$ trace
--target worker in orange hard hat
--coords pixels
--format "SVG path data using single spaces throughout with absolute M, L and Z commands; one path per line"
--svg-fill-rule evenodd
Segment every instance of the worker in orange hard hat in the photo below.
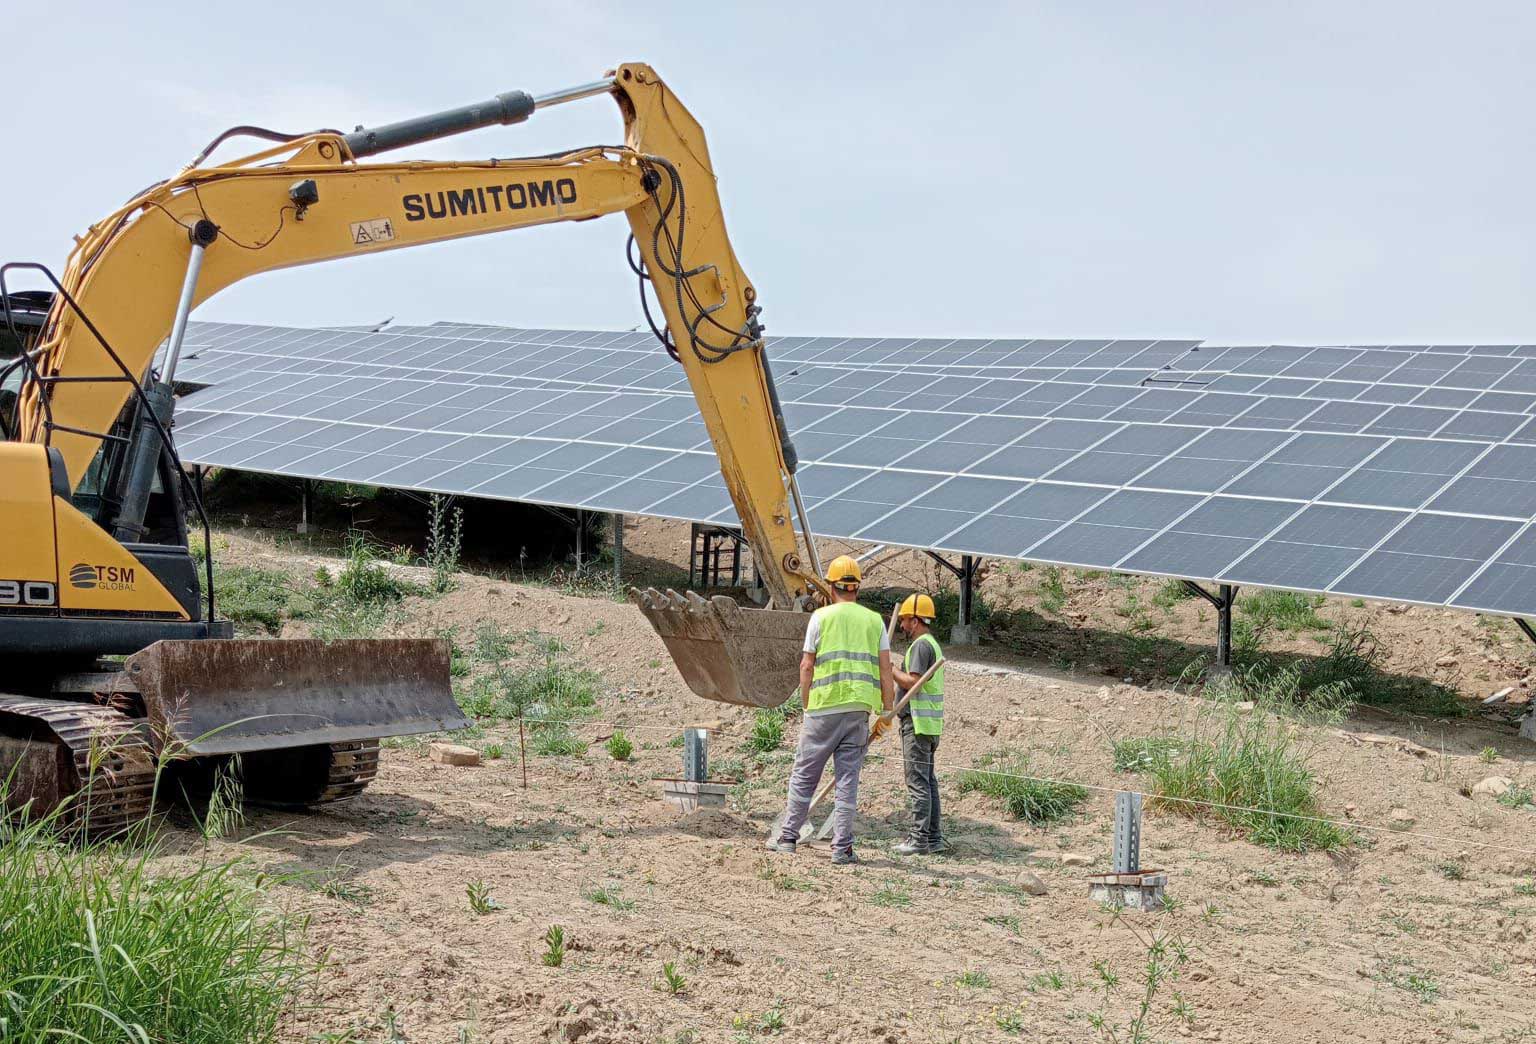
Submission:
M 883 732 L 888 723 L 879 719 L 872 733 L 868 715 L 888 713 L 895 707 L 888 633 L 879 615 L 856 601 L 862 577 L 858 562 L 850 556 L 838 556 L 828 567 L 826 578 L 832 588 L 835 601 L 814 611 L 809 621 L 800 666 L 800 687 L 805 713 L 790 777 L 786 809 L 780 834 L 767 842 L 771 851 L 794 854 L 818 782 L 829 759 L 834 763 L 833 864 L 857 863 L 852 846 L 858 783 L 869 740 Z
M 912 696 L 899 715 L 905 774 L 913 820 L 908 839 L 891 849 L 898 855 L 931 854 L 948 850 L 940 827 L 940 805 L 935 760 L 943 725 L 944 671 L 942 664 Z M 898 626 L 910 643 L 900 667 L 892 670 L 901 697 L 906 695 L 930 667 L 942 660 L 942 651 L 931 630 L 935 619 L 935 605 L 929 594 L 913 593 L 898 606 Z

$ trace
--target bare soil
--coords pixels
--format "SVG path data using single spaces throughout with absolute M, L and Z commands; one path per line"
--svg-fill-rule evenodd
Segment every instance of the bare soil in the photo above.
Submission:
M 1059 611 L 1042 610 L 1038 573 L 996 570 L 983 587 L 990 604 L 1039 621 L 1027 634 L 1011 624 L 994 644 L 954 650 L 940 762 L 950 856 L 900 859 L 888 850 L 906 831 L 899 748 L 889 737 L 868 763 L 860 793 L 859 867 L 833 868 L 822 844 L 785 857 L 764 852 L 761 840 L 780 805 L 796 724 L 779 751 L 759 760 L 745 749 L 750 713 L 698 700 L 682 686 L 660 642 L 634 609 L 610 597 L 465 573 L 447 596 L 410 599 L 391 630 L 469 639 L 482 621 L 562 638 L 570 661 L 601 671 L 605 692 L 593 718 L 576 729 L 591 745 L 584 756 L 529 757 L 524 790 L 515 724 L 490 727 L 472 745 L 501 744 L 505 755 L 472 768 L 439 766 L 420 743 L 388 747 L 377 782 L 361 797 L 307 815 L 251 810 L 241 836 L 213 847 L 301 877 L 276 893 L 310 918 L 309 944 L 330 959 L 290 1029 L 290 1039 L 418 1042 L 1075 1041 L 1129 1040 L 1152 934 L 1189 954 L 1181 977 L 1156 990 L 1145 1039 L 1243 1042 L 1536 1040 L 1536 846 L 1532 814 L 1466 796 L 1472 784 L 1495 773 L 1536 787 L 1532 744 L 1516 738 L 1507 709 L 1451 721 L 1368 708 L 1338 729 L 1286 723 L 1312 753 L 1328 815 L 1360 825 L 1360 844 L 1341 854 L 1288 855 L 1253 845 L 1217 821 L 1149 811 L 1142 862 L 1170 871 L 1168 910 L 1117 917 L 1089 900 L 1083 875 L 1109 866 L 1112 791 L 1144 782 L 1112 769 L 1111 742 L 1192 723 L 1209 704 L 1169 684 L 1162 660 L 1199 656 L 1214 636 L 1210 610 L 1192 600 L 1149 611 L 1166 654 L 1126 628 L 1127 588 L 1105 578 L 1073 578 Z M 1437 679 L 1473 700 L 1508 686 L 1529 698 L 1527 651 L 1508 623 L 1418 609 L 1328 604 L 1324 618 L 1362 617 L 1384 642 L 1391 671 Z M 958 794 L 954 773 L 1003 746 L 1030 751 L 1033 771 L 1097 787 L 1078 818 L 1044 829 L 1012 821 L 988 797 Z M 726 808 L 683 815 L 661 802 L 654 778 L 677 775 L 681 751 L 668 745 L 686 725 L 711 726 L 713 763 L 738 762 L 745 777 Z M 679 585 L 688 527 L 646 522 L 626 531 L 629 575 Z M 247 528 L 221 536 L 223 560 L 312 574 L 319 553 Z M 908 552 L 884 566 L 889 584 L 931 584 L 939 568 Z M 569 951 L 559 968 L 540 963 L 548 927 L 563 926 Z M 619 724 L 637 745 L 630 762 L 615 762 L 600 744 Z M 476 915 L 465 891 L 481 881 L 500 909 Z M 677 995 L 660 988 L 666 961 L 687 981 Z M 1309 633 L 1274 639 L 1274 645 L 1317 649 Z M 1049 888 L 1036 897 L 1019 888 L 1032 872 Z M 1095 989 L 1106 966 L 1120 979 L 1114 990 Z

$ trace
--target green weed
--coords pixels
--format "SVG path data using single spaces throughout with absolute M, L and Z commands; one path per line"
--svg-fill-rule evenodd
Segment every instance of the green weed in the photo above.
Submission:
M 316 967 L 303 948 L 303 923 L 284 915 L 266 893 L 273 878 L 257 873 L 243 861 L 201 861 L 178 866 L 150 865 L 164 850 L 145 827 L 121 846 L 59 843 L 57 814 L 0 830 L 0 958 L 6 984 L 0 996 L 0 1036 L 14 1041 L 198 1041 L 204 1044 L 246 1044 L 277 1039 L 282 1019 Z
M 960 974 L 955 980 L 955 985 L 966 988 L 983 989 L 990 988 L 992 984 L 991 976 L 983 970 L 969 969 Z
M 961 772 L 958 777 L 960 793 L 979 792 L 1000 800 L 1011 817 L 1037 825 L 1043 825 L 1070 817 L 1088 798 L 1088 790 L 1078 784 L 1017 777 L 1027 774 L 1030 767 L 1028 754 L 1004 749 L 979 758 L 972 769 Z
M 618 912 L 628 912 L 635 909 L 637 903 L 633 900 L 623 898 L 618 888 L 609 886 L 599 886 L 584 892 L 584 897 L 597 904 L 605 906 Z
M 549 967 L 561 967 L 567 950 L 564 929 L 557 925 L 552 925 L 546 931 L 543 937 L 545 945 L 545 950 L 541 957 L 542 964 Z
M 1315 612 L 1326 602 L 1323 596 L 1302 594 L 1284 590 L 1262 589 L 1239 599 L 1236 606 L 1238 612 L 1247 616 L 1260 628 L 1272 628 L 1285 632 L 1328 629 L 1329 624 Z
M 1058 614 L 1065 606 L 1067 595 L 1061 569 L 1054 566 L 1047 566 L 1043 568 L 1037 589 L 1040 607 L 1045 613 Z
M 426 563 L 432 574 L 431 589 L 434 594 L 442 594 L 452 589 L 455 583 L 454 578 L 460 567 L 463 533 L 463 510 L 459 506 L 449 507 L 452 498 L 433 493 L 430 500 L 426 546 Z
M 622 730 L 616 730 L 606 743 L 606 748 L 610 756 L 616 761 L 628 761 L 633 753 L 633 744 Z
M 336 576 L 334 588 L 343 598 L 357 605 L 372 605 L 399 601 L 408 595 L 420 593 L 417 586 L 396 576 L 393 572 L 380 563 L 380 556 L 376 546 L 364 533 L 349 533 L 346 562 Z
M 1372 975 L 1373 979 L 1414 996 L 1422 1004 L 1432 1003 L 1440 995 L 1440 986 L 1429 972 L 1422 970 L 1410 959 L 1393 955 L 1379 959 L 1377 966 Z
M 672 996 L 676 996 L 684 992 L 687 987 L 687 982 L 684 976 L 676 970 L 674 962 L 665 962 L 662 967 L 663 979 L 661 987 Z
M 1516 809 L 1528 808 L 1536 804 L 1536 798 L 1528 787 L 1516 783 L 1496 798 L 1497 802 L 1503 806 Z
M 279 571 L 249 566 L 215 566 L 216 608 L 220 617 L 232 621 L 240 630 L 258 629 L 270 634 L 277 634 L 287 620 L 295 616 L 295 610 L 308 607 L 286 574 Z
M 1204 714 L 1178 753 L 1149 767 L 1159 804 L 1175 812 L 1194 817 L 1212 815 L 1239 830 L 1255 843 L 1288 851 L 1336 850 L 1354 841 L 1349 831 L 1318 819 L 1323 816 L 1308 752 L 1301 748 L 1291 730 L 1279 724 L 1261 707 L 1251 712 L 1221 705 Z
M 778 749 L 782 745 L 784 733 L 784 717 L 775 709 L 761 709 L 756 712 L 751 732 L 747 738 L 746 744 L 749 749 L 757 753 L 768 753 Z
M 873 905 L 886 908 L 905 908 L 911 906 L 912 900 L 911 895 L 906 889 L 894 884 L 886 884 L 871 894 L 868 901 Z
M 1170 736 L 1147 736 L 1122 739 L 1113 743 L 1113 769 L 1118 772 L 1141 772 L 1146 771 L 1176 755 L 1181 747 L 1181 740 Z
M 768 864 L 759 867 L 758 876 L 762 879 L 769 882 L 778 890 L 796 892 L 808 892 L 813 890 L 813 886 L 809 881 L 791 876 L 779 868 Z
M 1170 578 L 1163 581 L 1158 588 L 1153 597 L 1153 604 L 1161 608 L 1168 609 L 1180 602 L 1189 600 L 1198 596 L 1182 581 Z
M 469 905 L 473 913 L 482 916 L 487 915 L 501 908 L 501 904 L 490 895 L 489 889 L 483 880 L 478 879 L 468 883 L 465 887 Z

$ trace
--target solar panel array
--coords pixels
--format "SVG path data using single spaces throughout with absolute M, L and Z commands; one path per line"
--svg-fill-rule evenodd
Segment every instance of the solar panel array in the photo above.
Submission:
M 779 338 L 768 349 L 803 464 L 799 476 L 815 533 L 826 536 L 1088 567 L 1536 616 L 1536 419 L 1508 400 L 1536 352 L 1415 348 L 1212 348 L 1184 341 Z M 254 471 L 731 524 L 735 516 L 683 373 L 646 334 L 443 325 L 362 332 L 194 323 L 179 378 L 213 385 L 184 399 L 177 424 L 182 454 L 189 461 Z

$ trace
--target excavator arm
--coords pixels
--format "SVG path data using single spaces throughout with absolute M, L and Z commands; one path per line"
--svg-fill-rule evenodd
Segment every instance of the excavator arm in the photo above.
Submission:
M 168 427 L 171 382 L 190 310 L 225 287 L 260 272 L 555 222 L 584 220 L 623 211 L 719 460 L 721 472 L 775 608 L 802 609 L 822 593 L 813 543 L 807 534 L 808 563 L 803 563 L 793 521 L 805 521 L 794 480 L 795 457 L 780 411 L 757 320 L 757 294 L 730 247 L 705 136 L 694 118 L 647 65 L 626 63 L 600 82 L 538 98 L 516 91 L 485 103 L 346 134 L 324 131 L 289 139 L 226 165 L 192 167 L 139 195 L 85 233 L 70 256 L 20 400 L 21 439 L 58 448 L 71 489 L 79 485 L 133 391 L 128 375 L 150 392 L 158 384 Z M 691 688 L 710 699 L 776 706 L 789 690 L 793 654 L 804 628 L 804 613 L 735 609 L 735 604 L 647 592 L 633 595 L 669 646 Z M 588 148 L 546 157 L 468 162 L 362 162 L 375 154 L 498 123 L 519 123 L 540 108 L 604 92 L 617 100 L 625 125 L 625 146 Z M 100 521 L 120 539 L 134 539 L 159 448 L 143 452 L 147 464 L 129 473 L 125 517 Z

